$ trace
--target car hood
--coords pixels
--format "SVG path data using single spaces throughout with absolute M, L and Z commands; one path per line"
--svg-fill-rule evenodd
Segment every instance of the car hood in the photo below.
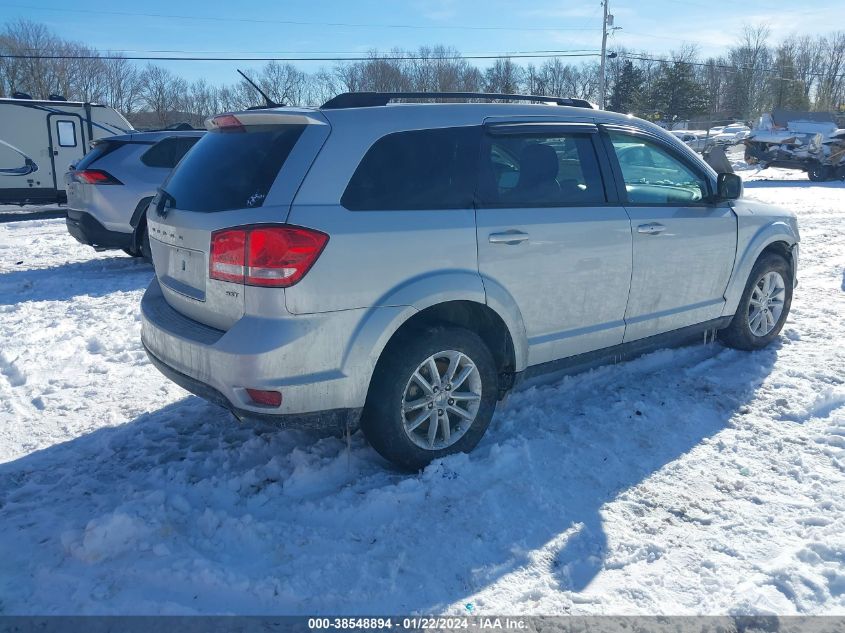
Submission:
M 776 218 L 795 218 L 796 216 L 793 211 L 781 207 L 743 196 L 734 202 L 734 208 L 739 211 L 743 211 L 755 215 Z

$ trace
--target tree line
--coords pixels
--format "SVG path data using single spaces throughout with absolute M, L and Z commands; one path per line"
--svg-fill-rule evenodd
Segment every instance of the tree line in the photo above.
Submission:
M 735 44 L 723 56 L 702 58 L 694 46 L 686 46 L 665 56 L 616 48 L 608 59 L 606 108 L 664 122 L 694 119 L 703 121 L 740 120 L 750 122 L 761 113 L 776 108 L 825 111 L 845 109 L 845 31 L 789 37 L 773 44 L 768 28 L 746 26 Z M 86 45 L 61 38 L 44 25 L 26 20 L 7 24 L 0 34 L 0 55 L 29 55 L 35 58 L 0 58 L 0 98 L 20 91 L 42 99 L 56 93 L 72 100 L 101 102 L 115 107 L 133 121 L 161 127 L 184 121 L 197 125 L 215 113 L 242 109 L 262 102 L 253 88 L 244 80 L 217 86 L 203 79 L 190 82 L 154 62 L 143 66 L 119 56 L 105 55 Z M 362 61 L 341 61 L 308 73 L 289 63 L 271 62 L 247 72 L 274 101 L 290 105 L 317 105 L 344 91 L 451 91 L 525 93 L 599 100 L 599 62 L 594 60 L 571 63 L 552 57 L 541 63 L 523 63 L 510 58 L 495 59 L 487 68 L 480 68 L 451 47 L 433 46 L 413 50 L 370 51 Z

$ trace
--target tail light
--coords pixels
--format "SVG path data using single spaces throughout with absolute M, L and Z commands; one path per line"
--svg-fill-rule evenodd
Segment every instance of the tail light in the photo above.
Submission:
M 229 114 L 215 116 L 211 119 L 211 123 L 214 128 L 220 131 L 229 132 L 244 132 L 246 131 L 241 121 L 236 116 Z
M 321 232 L 300 227 L 257 225 L 217 231 L 211 235 L 209 273 L 210 279 L 267 287 L 289 287 L 301 280 L 317 260 L 329 239 L 328 235 Z
M 107 172 L 99 169 L 86 169 L 72 172 L 72 178 L 78 182 L 89 184 L 106 185 L 122 185 L 123 183 Z

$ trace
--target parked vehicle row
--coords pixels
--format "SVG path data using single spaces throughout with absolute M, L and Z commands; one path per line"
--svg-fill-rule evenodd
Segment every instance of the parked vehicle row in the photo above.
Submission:
M 153 364 L 178 384 L 231 410 L 239 419 L 264 419 L 280 425 L 358 426 L 381 455 L 404 468 L 418 468 L 447 453 L 471 450 L 485 433 L 498 401 L 523 380 L 550 371 L 573 370 L 717 333 L 728 346 L 750 350 L 766 346 L 778 335 L 789 312 L 798 261 L 798 230 L 794 214 L 740 197 L 743 185 L 737 175 L 716 173 L 679 138 L 643 120 L 592 109 L 585 101 L 510 95 L 509 100 L 546 101 L 546 105 L 503 103 L 391 104 L 409 94 L 361 93 L 341 95 L 318 108 L 265 108 L 217 116 L 168 177 L 149 207 L 146 219 L 155 277 L 142 300 L 142 341 Z
M 727 146 L 738 144 L 747 137 L 750 132 L 750 128 L 743 124 L 732 124 L 722 128 L 719 132 L 713 139 L 713 142 L 718 145 Z
M 676 130 L 670 132 L 675 136 L 696 152 L 701 153 L 708 147 L 709 140 L 705 131 L 685 130 Z

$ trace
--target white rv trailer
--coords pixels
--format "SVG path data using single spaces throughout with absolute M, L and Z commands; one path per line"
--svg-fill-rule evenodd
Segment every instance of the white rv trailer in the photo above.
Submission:
M 58 100 L 38 100 L 19 98 L 0 98 L 0 204 L 20 204 L 62 202 L 66 200 L 64 174 L 72 163 L 76 163 L 89 151 L 92 140 L 132 131 L 132 125 L 113 108 L 99 104 Z

